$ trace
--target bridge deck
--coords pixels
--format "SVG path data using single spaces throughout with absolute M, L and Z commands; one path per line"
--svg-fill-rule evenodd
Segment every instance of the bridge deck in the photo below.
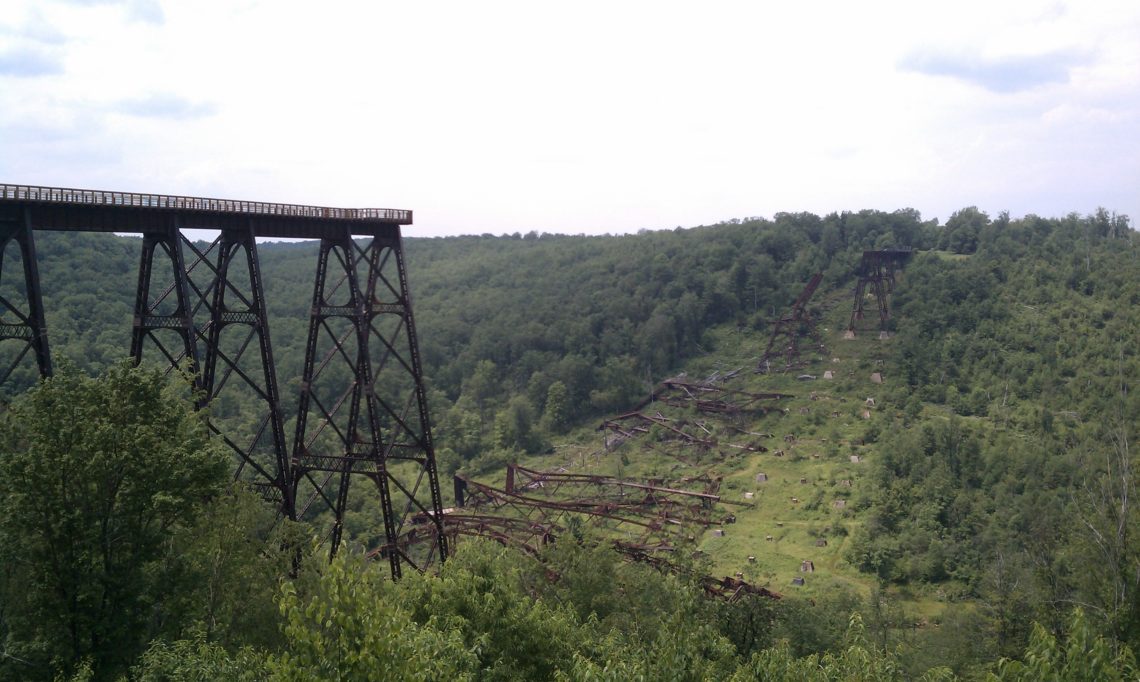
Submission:
M 339 208 L 168 195 L 0 184 L 0 218 L 15 218 L 26 208 L 32 208 L 32 228 L 43 230 L 122 232 L 147 232 L 172 227 L 195 229 L 222 229 L 252 226 L 256 236 L 282 238 L 305 238 L 314 239 L 342 234 L 346 228 L 354 235 L 382 235 L 412 223 L 411 210 L 375 208 Z

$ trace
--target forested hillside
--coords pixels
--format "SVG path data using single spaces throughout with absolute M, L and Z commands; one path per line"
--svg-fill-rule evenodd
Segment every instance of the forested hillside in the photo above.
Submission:
M 566 450 L 594 441 L 599 419 L 633 409 L 663 377 L 745 367 L 744 386 L 796 392 L 798 401 L 737 427 L 799 436 L 800 450 L 743 453 L 694 463 L 725 476 L 725 490 L 742 496 L 759 471 L 780 472 L 769 491 L 804 490 L 801 500 L 761 494 L 726 537 L 701 544 L 717 567 L 767 549 L 740 543 L 782 504 L 781 541 L 798 553 L 822 540 L 829 560 L 799 593 L 778 563 L 756 562 L 785 598 L 709 602 L 689 577 L 663 577 L 648 566 L 620 564 L 612 552 L 580 540 L 555 543 L 542 564 L 497 546 L 467 543 L 439 575 L 414 576 L 394 585 L 351 555 L 326 566 L 319 553 L 298 563 L 280 551 L 315 533 L 304 527 L 278 527 L 247 497 L 226 495 L 210 458 L 183 474 L 198 485 L 168 505 L 165 490 L 150 499 L 169 517 L 139 549 L 113 554 L 135 583 L 107 582 L 99 565 L 100 511 L 59 521 L 83 538 L 75 572 L 54 576 L 58 563 L 33 522 L 37 499 L 13 480 L 45 486 L 42 500 L 66 493 L 25 454 L 54 451 L 56 431 L 92 439 L 51 420 L 52 408 L 77 396 L 92 416 L 108 401 L 158 400 L 156 377 L 124 375 L 139 241 L 106 235 L 36 234 L 53 353 L 76 364 L 52 390 L 16 400 L 0 456 L 4 577 L 0 615 L 5 679 L 51 679 L 56 671 L 95 678 L 366 679 L 919 679 L 1049 679 L 1132 679 L 1137 673 L 1130 649 L 1140 645 L 1140 555 L 1131 439 L 1140 408 L 1131 387 L 1140 375 L 1140 255 L 1127 218 L 1100 211 L 1090 216 L 995 218 L 969 207 L 940 225 L 911 211 L 780 215 L 695 228 L 617 236 L 494 235 L 404 240 L 442 474 L 490 475 L 512 460 L 566 466 Z M 294 410 L 317 252 L 313 244 L 263 244 L 261 256 L 286 415 Z M 816 271 L 825 275 L 810 311 L 828 354 L 805 353 L 812 378 L 834 368 L 837 379 L 805 388 L 794 375 L 752 375 L 773 324 Z M 855 274 L 864 249 L 917 249 L 893 287 L 889 338 L 878 340 L 868 319 L 857 341 L 844 340 Z M 608 471 L 672 472 L 628 446 L 591 465 Z M 93 456 L 84 475 L 94 480 L 122 465 Z M 123 433 L 142 434 L 126 410 L 105 416 Z M 864 411 L 869 372 L 886 377 Z M 169 407 L 169 428 L 192 433 L 177 408 Z M 136 502 L 129 515 L 146 517 L 147 503 Z M 88 385 L 78 374 L 110 373 Z M 132 436 L 122 448 L 149 447 Z M 121 387 L 104 396 L 95 385 Z
M 923 224 L 915 211 L 869 212 L 839 215 L 779 214 L 774 220 L 750 219 L 694 229 L 599 237 L 520 235 L 415 239 L 413 226 L 405 240 L 416 317 L 439 441 L 458 457 L 453 464 L 498 450 L 539 450 L 547 444 L 542 436 L 583 418 L 622 408 L 678 367 L 680 360 L 713 350 L 701 344 L 705 330 L 722 323 L 743 325 L 763 335 L 769 320 L 795 297 L 812 272 L 825 271 L 828 286 L 847 281 L 863 249 L 892 245 L 919 248 L 934 246 L 933 224 Z M 128 348 L 139 250 L 137 238 L 75 233 L 40 233 L 36 240 L 53 354 L 92 372 L 114 363 Z M 260 246 L 274 350 L 287 414 L 293 413 L 303 356 L 316 260 L 315 244 L 275 244 Z M 13 385 L 31 385 L 34 365 L 26 362 Z M 510 435 L 495 434 L 495 417 L 517 424 Z M 548 397 L 554 384 L 555 404 L 549 410 Z
M 993 655 L 1011 655 L 1022 645 L 1031 620 L 1059 629 L 1074 605 L 1081 605 L 1114 636 L 1135 646 L 1140 638 L 1140 559 L 1131 442 L 1140 407 L 1132 389 L 1140 373 L 1136 339 L 1140 324 L 1140 263 L 1132 231 L 1101 213 L 1091 219 L 983 221 L 961 258 L 925 254 L 912 263 L 895 299 L 898 307 L 895 361 L 902 380 L 891 399 L 897 413 L 882 439 L 883 460 L 876 473 L 879 490 L 851 558 L 859 568 L 895 585 L 926 585 L 979 600 L 993 620 Z

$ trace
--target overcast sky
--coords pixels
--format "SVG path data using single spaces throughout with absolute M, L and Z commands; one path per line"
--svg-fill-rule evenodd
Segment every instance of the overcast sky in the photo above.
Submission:
M 778 212 L 916 208 L 927 218 L 947 219 L 954 210 L 973 204 L 993 215 L 1090 213 L 1100 206 L 1140 219 L 1140 1 L 1085 0 L 1060 2 L 663 2 L 541 2 L 439 2 L 231 0 L 5 0 L 0 17 L 0 182 L 190 195 L 336 206 L 414 209 L 413 235 L 525 232 L 601 233 L 690 226 Z

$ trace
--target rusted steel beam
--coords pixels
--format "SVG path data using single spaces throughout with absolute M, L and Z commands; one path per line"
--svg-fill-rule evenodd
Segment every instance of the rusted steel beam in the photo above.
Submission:
M 534 512 L 550 518 L 567 513 L 583 514 L 596 519 L 611 521 L 620 524 L 629 524 L 650 532 L 658 532 L 678 525 L 678 519 L 656 513 L 645 512 L 642 505 L 632 502 L 624 503 L 612 501 L 578 500 L 563 501 L 543 499 L 502 490 L 465 478 L 469 491 L 474 490 L 476 494 L 469 494 L 466 508 L 473 508 L 513 509 L 525 518 L 534 518 Z
M 699 481 L 704 484 L 704 490 L 699 492 L 661 485 L 655 482 L 641 482 L 596 475 L 538 471 L 525 468 L 518 465 L 508 465 L 508 478 L 515 478 L 515 487 L 549 495 L 565 494 L 579 500 L 611 500 L 615 498 L 650 507 L 670 507 L 683 510 L 689 514 L 686 521 L 695 525 L 706 526 L 719 522 L 711 516 L 712 506 L 716 504 L 753 508 L 753 503 L 723 499 L 718 493 L 720 478 L 712 479 L 707 476 L 689 479 L 681 482 Z M 582 489 L 598 488 L 602 496 L 588 497 Z M 645 496 L 639 499 L 626 493 L 626 489 L 644 492 Z M 570 489 L 570 493 L 563 493 L 564 489 Z
M 525 487 L 535 484 L 548 483 L 582 483 L 599 486 L 626 488 L 699 499 L 710 502 L 720 502 L 718 495 L 666 487 L 658 485 L 637 482 L 596 475 L 539 471 L 513 464 L 508 466 L 508 471 L 513 471 L 516 476 L 520 475 L 526 479 Z
M 667 553 L 673 551 L 673 548 L 649 548 L 630 543 L 614 542 L 615 549 L 632 561 L 649 564 L 661 571 L 688 575 L 697 577 L 707 595 L 733 602 L 747 595 L 756 595 L 779 600 L 781 595 L 764 587 L 755 585 L 738 578 L 717 578 L 706 575 L 697 575 L 690 569 L 666 558 Z
M 704 439 L 684 431 L 669 422 L 675 421 L 660 414 L 648 415 L 638 412 L 617 416 L 603 423 L 601 428 L 611 428 L 611 424 L 619 421 L 638 420 L 652 425 L 656 425 L 673 433 L 680 439 L 688 443 L 710 448 L 716 446 L 716 441 L 709 439 Z M 686 422 L 677 422 L 682 424 Z
M 781 599 L 782 595 L 764 587 L 751 584 L 742 579 L 726 577 L 722 578 L 714 578 L 710 576 L 704 576 L 701 581 L 706 593 L 728 601 L 735 601 L 746 595 L 756 595 L 772 599 Z
M 656 481 L 627 481 L 610 477 L 564 471 L 546 472 L 512 464 L 508 469 L 509 490 L 503 490 L 456 475 L 457 498 L 462 508 L 442 510 L 439 525 L 429 524 L 422 514 L 413 519 L 412 527 L 393 546 L 379 549 L 372 554 L 378 558 L 386 557 L 397 548 L 427 541 L 435 533 L 445 533 L 453 545 L 462 537 L 485 537 L 503 545 L 517 548 L 539 561 L 544 561 L 542 549 L 564 535 L 577 519 L 585 519 L 588 525 L 619 523 L 611 531 L 628 534 L 631 526 L 647 531 L 635 538 L 592 536 L 595 540 L 608 543 L 627 560 L 646 563 L 661 571 L 687 574 L 697 579 L 709 596 L 733 601 L 749 594 L 779 598 L 777 593 L 736 578 L 716 578 L 695 573 L 691 567 L 671 559 L 680 549 L 691 551 L 693 537 L 685 531 L 693 525 L 707 525 L 708 509 L 715 503 L 726 503 L 715 493 L 720 481 L 706 473 L 686 480 L 701 483 L 706 490 L 694 491 L 664 485 Z M 624 515 L 645 515 L 645 508 L 667 504 L 671 499 L 689 500 L 683 508 L 691 512 L 686 518 L 664 518 L 654 512 L 651 523 Z M 572 494 L 584 487 L 618 489 L 619 501 L 578 498 L 561 500 L 540 499 L 537 494 Z M 547 566 L 547 578 L 557 580 L 559 575 Z M 637 495 L 620 495 L 623 489 L 635 490 Z
M 722 443 L 714 438 L 705 438 L 685 431 L 680 427 L 692 424 L 683 420 L 672 420 L 660 414 L 649 415 L 639 412 L 633 412 L 614 417 L 605 421 L 599 426 L 598 430 L 614 431 L 627 438 L 636 433 L 648 433 L 650 426 L 635 426 L 627 428 L 622 427 L 623 423 L 629 421 L 658 426 L 668 431 L 675 436 L 675 440 L 706 450 L 721 446 L 734 448 L 751 452 L 767 452 L 767 448 L 755 443 L 745 445 L 726 443 Z
M 651 498 L 641 494 L 624 498 L 586 498 L 548 499 L 537 496 L 541 488 L 526 488 L 529 494 L 511 493 L 464 478 L 465 507 L 443 516 L 444 525 L 448 525 L 455 514 L 477 514 L 501 516 L 521 520 L 524 529 L 539 526 L 554 529 L 571 527 L 575 523 L 584 523 L 590 527 L 607 529 L 603 533 L 618 533 L 638 543 L 670 546 L 684 539 L 694 527 L 705 527 L 715 522 L 711 518 L 711 504 L 702 499 L 691 499 L 688 504 L 666 496 Z
M 775 392 L 750 392 L 735 390 L 707 384 L 696 384 L 675 379 L 670 379 L 662 382 L 661 386 L 670 389 L 679 389 L 689 393 L 709 393 L 717 395 L 725 395 L 747 399 L 751 401 L 768 400 L 777 400 L 793 398 L 794 395 Z
M 805 322 L 811 325 L 812 321 L 806 313 L 806 307 L 822 280 L 823 273 L 815 273 L 795 300 L 788 313 L 775 321 L 772 333 L 766 348 L 762 354 L 757 367 L 758 371 L 767 371 L 770 360 L 778 355 L 782 355 L 785 359 L 785 364 L 790 366 L 799 354 L 800 325 Z M 777 343 L 781 338 L 786 338 L 786 344 L 779 353 L 774 351 Z
M 449 510 L 442 515 L 442 527 L 419 520 L 396 541 L 402 551 L 407 552 L 409 546 L 429 542 L 436 542 L 435 533 L 444 532 L 453 546 L 458 543 L 460 537 L 474 537 L 490 539 L 506 547 L 513 547 L 545 565 L 543 547 L 556 543 L 558 538 L 566 532 L 565 528 L 551 523 Z M 695 573 L 691 568 L 668 558 L 678 552 L 678 546 L 669 542 L 634 542 L 613 539 L 608 543 L 627 561 L 644 563 L 662 572 L 690 575 L 698 580 L 708 596 L 734 602 L 746 595 L 757 595 L 778 600 L 782 596 L 764 587 L 755 585 L 738 578 L 719 578 Z M 370 559 L 386 559 L 396 548 L 386 545 L 369 552 Z M 547 579 L 554 583 L 562 577 L 547 565 L 544 571 Z

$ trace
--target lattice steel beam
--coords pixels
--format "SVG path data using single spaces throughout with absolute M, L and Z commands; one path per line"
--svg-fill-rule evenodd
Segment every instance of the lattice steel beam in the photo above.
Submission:
M 257 249 L 252 228 L 223 230 L 215 244 L 217 257 L 212 269 L 214 282 L 206 289 L 211 298 L 206 336 L 206 352 L 202 375 L 202 386 L 207 403 L 216 404 L 221 396 L 237 395 L 244 397 L 246 405 L 258 405 L 252 429 L 222 428 L 223 415 L 213 414 L 211 422 L 240 460 L 234 478 L 251 480 L 268 497 L 277 502 L 286 517 L 295 518 L 295 511 L 283 417 L 271 345 L 265 298 Z
M 131 340 L 130 356 L 137 362 L 141 362 L 145 345 L 153 345 L 171 368 L 182 366 L 192 375 L 196 390 L 201 387 L 200 376 L 199 332 L 194 321 L 194 313 L 201 301 L 201 295 L 192 300 L 187 264 L 182 248 L 183 240 L 176 215 L 164 229 L 145 233 L 141 252 Z M 164 265 L 170 266 L 169 275 L 163 276 Z
M 331 550 L 334 554 L 343 538 L 343 525 L 353 478 L 365 477 L 378 489 L 385 536 L 380 553 L 389 559 L 392 576 L 398 579 L 405 564 L 419 569 L 447 557 L 447 542 L 439 515 L 442 506 L 424 386 L 401 240 L 381 233 L 361 246 L 346 229 L 340 237 L 321 240 L 294 442 L 292 476 L 301 518 L 323 508 L 332 513 Z M 437 526 L 429 547 L 398 542 L 413 515 Z M 349 385 L 336 381 L 337 374 L 351 376 Z
M 30 211 L 25 210 L 0 214 L 0 282 L 3 278 L 5 256 L 10 244 L 15 243 L 19 249 L 24 305 L 8 296 L 0 294 L 0 341 L 17 340 L 22 346 L 8 366 L 0 370 L 0 384 L 6 383 L 12 373 L 29 352 L 33 353 L 41 377 L 51 376 L 52 368 L 31 221 Z

